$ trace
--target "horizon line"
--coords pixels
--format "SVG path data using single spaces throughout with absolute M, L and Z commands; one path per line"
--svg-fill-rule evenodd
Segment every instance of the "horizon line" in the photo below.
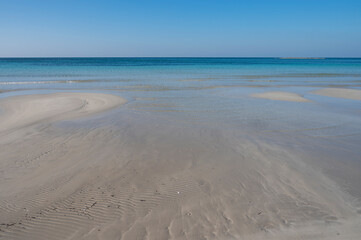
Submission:
M 323 60 L 321 59 L 340 58 L 361 58 L 361 56 L 355 57 L 345 57 L 347 56 L 339 57 L 308 57 L 293 57 L 267 56 L 258 57 L 242 56 L 233 56 L 235 57 L 229 56 L 0 56 L 0 59 L 9 58 L 268 58 L 297 60 L 298 59 L 302 60 L 303 59 L 313 59 L 318 60 L 316 59 Z

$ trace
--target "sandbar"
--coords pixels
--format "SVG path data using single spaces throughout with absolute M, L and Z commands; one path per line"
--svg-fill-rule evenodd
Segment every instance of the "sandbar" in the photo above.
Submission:
M 272 100 L 284 101 L 299 102 L 311 102 L 311 101 L 298 94 L 289 92 L 277 91 L 273 91 L 271 92 L 258 93 L 250 95 L 253 97 L 260 98 L 262 98 Z
M 361 100 L 361 90 L 357 89 L 353 89 L 337 88 L 323 88 L 325 89 L 316 90 L 311 92 L 311 93 L 324 96 L 339 98 L 342 98 L 356 100 Z
M 0 102 L 0 107 L 1 111 L 0 118 L 1 123 L 0 128 L 0 132 L 31 125 L 43 121 L 53 121 L 70 119 L 105 111 L 120 105 L 126 102 L 123 98 L 114 95 L 97 93 L 54 93 L 52 94 L 42 94 L 18 96 L 2 99 Z

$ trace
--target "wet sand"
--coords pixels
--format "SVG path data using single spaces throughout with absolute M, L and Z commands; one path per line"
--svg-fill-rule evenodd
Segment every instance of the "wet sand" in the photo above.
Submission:
M 1 111 L 0 155 L 0 239 L 357 239 L 361 234 L 359 209 L 353 205 L 354 198 L 344 191 L 333 181 L 316 168 L 302 160 L 304 156 L 281 145 L 265 141 L 251 132 L 236 132 L 232 129 L 193 125 L 162 118 L 155 114 L 140 114 L 132 111 L 123 111 L 125 100 L 114 95 L 86 93 L 53 94 L 13 97 L 0 100 Z M 106 115 L 99 113 L 111 109 Z

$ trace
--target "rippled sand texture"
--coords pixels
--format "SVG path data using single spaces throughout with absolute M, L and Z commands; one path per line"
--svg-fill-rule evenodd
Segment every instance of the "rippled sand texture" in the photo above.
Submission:
M 343 192 L 331 181 L 318 171 L 303 163 L 301 157 L 275 144 L 266 143 L 254 136 L 243 134 L 236 134 L 231 130 L 189 125 L 148 114 L 139 115 L 131 111 L 121 111 L 124 105 L 117 108 L 102 117 L 75 120 L 71 119 L 118 106 L 125 101 L 116 96 L 93 94 L 53 94 L 18 97 L 1 100 L 1 104 L 6 110 L 0 117 L 4 123 L 0 136 L 0 239 L 266 239 L 356 239 L 361 235 L 359 214 L 350 201 L 350 196 Z M 26 117 L 17 112 L 13 106 L 19 108 Z M 36 106 L 40 106 L 39 111 L 30 111 Z M 58 121 L 67 119 L 66 124 Z

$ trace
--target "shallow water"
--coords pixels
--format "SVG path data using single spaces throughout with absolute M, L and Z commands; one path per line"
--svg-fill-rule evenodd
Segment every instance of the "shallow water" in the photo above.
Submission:
M 181 58 L 80 58 L 76 59 L 0 59 L 0 98 L 18 95 L 68 91 L 100 92 L 120 95 L 129 101 L 123 106 L 90 118 L 59 122 L 43 129 L 33 138 L 45 149 L 49 148 L 49 139 L 55 142 L 54 156 L 63 157 L 62 151 L 77 154 L 77 147 L 82 150 L 92 165 L 101 166 L 102 161 L 122 164 L 128 159 L 137 159 L 119 170 L 123 174 L 128 175 L 130 170 L 144 173 L 137 187 L 142 190 L 157 186 L 157 182 L 152 178 L 164 180 L 175 173 L 175 185 L 165 186 L 175 191 L 170 198 L 177 199 L 176 188 L 185 189 L 189 184 L 189 197 L 203 191 L 207 193 L 219 191 L 219 196 L 229 201 L 230 212 L 237 209 L 231 203 L 237 192 L 232 186 L 239 186 L 251 179 L 264 178 L 262 184 L 258 185 L 253 181 L 248 181 L 243 190 L 251 194 L 240 197 L 239 201 L 261 199 L 267 199 L 267 195 L 263 196 L 263 185 L 275 188 L 266 178 L 268 168 L 282 168 L 282 164 L 297 161 L 308 169 L 323 173 L 351 196 L 356 206 L 360 206 L 361 192 L 359 185 L 361 181 L 361 101 L 314 95 L 311 91 L 326 87 L 343 87 L 361 89 L 361 59 L 277 59 L 273 58 L 257 59 Z M 311 102 L 291 102 L 252 98 L 251 94 L 267 91 L 282 91 L 300 94 Z M 305 211 L 296 207 L 289 211 L 282 208 L 282 199 L 274 198 L 275 204 L 281 204 L 281 208 L 277 207 L 283 217 L 291 220 L 296 212 L 298 222 L 307 218 Z M 331 221 L 334 217 L 330 210 L 311 202 L 306 203 L 315 208 L 313 219 Z M 30 134 L 18 148 L 31 148 L 32 141 Z M 267 167 L 263 166 L 267 159 L 274 163 Z M 217 172 L 209 176 L 202 170 Z M 304 201 L 296 196 L 291 202 Z M 276 216 L 272 226 L 279 220 Z M 16 154 L 16 146 L 11 149 Z M 254 188 L 257 194 L 251 195 Z M 270 209 L 271 220 L 274 215 Z M 216 183 L 218 177 L 223 180 Z M 301 173 L 304 178 L 308 173 Z M 201 183 L 195 187 L 194 182 Z M 167 169 L 163 174 L 162 168 Z M 292 188 L 292 184 L 285 184 Z M 69 145 L 62 144 L 68 141 Z
M 29 93 L 42 93 L 58 91 L 100 91 L 119 95 L 128 99 L 127 111 L 136 112 L 141 116 L 146 115 L 201 127 L 207 126 L 251 133 L 265 139 L 272 139 L 278 136 L 290 143 L 301 137 L 306 149 L 310 142 L 317 145 L 326 142 L 328 146 L 336 145 L 337 149 L 350 148 L 338 161 L 342 162 L 349 157 L 354 162 L 361 164 L 360 151 L 357 145 L 361 142 L 361 105 L 360 101 L 326 97 L 311 94 L 310 91 L 324 87 L 348 87 L 361 89 L 361 59 L 288 59 L 266 58 L 42 58 L 4 59 L 0 60 L 0 90 L 6 91 L 0 97 Z M 311 103 L 285 102 L 251 98 L 250 94 L 265 91 L 287 91 L 297 93 L 312 101 Z

